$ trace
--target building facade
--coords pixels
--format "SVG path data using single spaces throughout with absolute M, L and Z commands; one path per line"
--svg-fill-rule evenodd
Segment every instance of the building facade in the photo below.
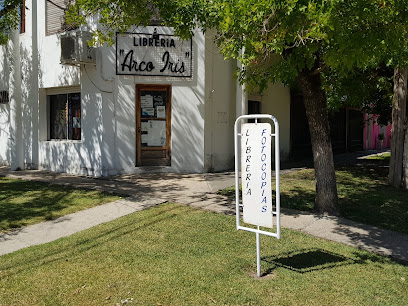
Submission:
M 236 118 L 240 115 L 257 111 L 274 115 L 280 123 L 281 154 L 283 159 L 289 155 L 290 133 L 290 90 L 278 84 L 272 85 L 263 95 L 246 93 L 233 77 L 238 64 L 231 60 L 225 61 L 215 47 L 210 33 L 204 34 L 197 30 L 191 41 L 183 41 L 173 35 L 171 27 L 136 27 L 126 34 L 117 35 L 115 46 L 90 48 L 84 43 L 89 36 L 88 30 L 97 28 L 97 22 L 89 21 L 89 27 L 65 31 L 63 19 L 63 1 L 30 1 L 26 0 L 25 33 L 13 33 L 8 44 L 0 47 L 0 90 L 3 94 L 0 100 L 0 164 L 9 166 L 13 169 L 37 169 L 93 176 L 100 176 L 157 171 L 183 173 L 200 173 L 232 169 L 234 159 L 233 126 Z

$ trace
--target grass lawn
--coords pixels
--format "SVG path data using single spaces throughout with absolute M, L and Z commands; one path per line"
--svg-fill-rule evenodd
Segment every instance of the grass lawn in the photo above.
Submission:
M 0 177 L 0 232 L 53 219 L 81 210 L 120 199 L 120 197 L 115 195 L 93 191 L 61 186 L 38 182 L 27 181 Z
M 398 189 L 388 186 L 387 181 L 388 169 L 384 167 L 370 166 L 350 166 L 346 167 L 341 167 L 336 170 L 336 174 L 339 199 L 339 207 L 341 215 L 348 219 L 408 234 L 408 190 Z M 306 211 L 312 211 L 315 195 L 314 169 L 308 169 L 281 176 L 281 206 L 283 207 Z M 229 196 L 235 197 L 235 188 L 231 187 L 219 192 Z
M 135 304 L 146 305 L 206 305 L 210 304 L 253 305 L 405 305 L 408 298 L 408 266 L 371 253 L 310 236 L 294 231 L 283 229 L 281 241 L 267 236 L 261 236 L 262 271 L 270 274 L 259 281 L 252 276 L 256 270 L 255 234 L 235 230 L 235 217 L 213 213 L 173 204 L 164 204 L 116 220 L 50 243 L 25 249 L 0 257 L 0 305 L 115 305 L 131 301 Z
M 369 160 L 377 160 L 389 163 L 390 158 L 391 154 L 392 153 L 388 152 L 382 154 L 369 156 L 364 159 Z

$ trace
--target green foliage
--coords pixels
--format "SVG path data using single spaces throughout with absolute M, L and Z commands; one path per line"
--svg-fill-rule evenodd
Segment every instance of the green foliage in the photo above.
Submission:
M 329 73 L 323 73 L 323 90 L 325 91 L 329 110 L 337 110 L 344 106 L 354 106 L 369 114 L 381 114 L 376 120 L 379 124 L 386 125 L 391 121 L 392 102 L 393 94 L 393 69 L 382 64 L 380 67 L 363 70 L 350 71 L 347 75 L 342 76 L 334 70 Z
M 408 57 L 407 40 L 408 19 L 405 1 L 396 0 L 392 1 L 346 1 L 338 0 L 304 1 L 300 0 L 278 1 L 257 0 L 253 1 L 226 0 L 207 2 L 215 17 L 206 24 L 217 29 L 216 41 L 225 57 L 239 58 L 246 68 L 240 71 L 240 80 L 249 83 L 249 87 L 262 90 L 271 82 L 279 81 L 296 88 L 296 78 L 301 71 L 312 73 L 322 73 L 323 89 L 325 91 L 329 109 L 337 109 L 342 106 L 354 106 L 373 114 L 380 114 L 379 123 L 386 124 L 390 121 L 392 102 L 392 67 L 396 65 L 406 65 Z
M 97 15 L 100 26 L 94 32 L 94 44 L 99 45 L 106 43 L 112 45 L 114 42 L 114 36 L 116 32 L 125 32 L 139 25 L 145 26 L 149 25 L 152 19 L 160 19 L 163 25 L 174 26 L 178 34 L 183 37 L 187 37 L 191 35 L 196 23 L 195 17 L 202 6 L 194 0 L 183 1 L 183 0 L 170 1 L 154 0 L 132 0 L 128 1 L 116 0 L 104 0 L 100 1 L 90 0 L 76 0 L 74 5 L 69 8 L 66 19 L 68 24 L 87 24 L 88 19 Z
M 21 0 L 0 0 L 0 45 L 5 44 L 8 40 L 10 31 L 18 28 L 20 19 L 20 13 L 18 8 L 24 2 Z
M 252 1 L 226 0 L 220 2 L 224 4 L 211 25 L 218 29 L 217 40 L 222 51 L 226 57 L 238 58 L 249 68 L 242 72 L 245 78 L 263 88 L 269 82 L 281 81 L 291 85 L 300 71 L 318 72 L 322 71 L 331 72 L 335 70 L 337 75 L 344 77 L 357 68 L 364 70 L 371 67 L 376 67 L 383 62 L 401 64 L 407 53 L 405 39 L 407 23 L 401 16 L 406 16 L 406 8 L 401 11 L 394 11 L 390 4 L 383 6 L 376 1 L 296 1 L 270 1 L 264 0 Z M 239 53 L 244 47 L 244 54 Z
M 197 27 L 216 30 L 214 38 L 225 58 L 235 58 L 240 60 L 245 67 L 240 73 L 240 80 L 261 90 L 265 88 L 269 82 L 279 81 L 294 87 L 296 78 L 299 72 L 306 71 L 313 73 L 325 72 L 326 82 L 335 87 L 339 81 L 342 88 L 329 95 L 330 103 L 342 101 L 343 95 L 339 96 L 348 85 L 353 85 L 349 79 L 357 75 L 356 70 L 365 72 L 378 67 L 383 63 L 389 65 L 405 65 L 408 54 L 406 38 L 408 26 L 408 8 L 402 0 L 383 1 L 375 0 L 360 1 L 328 0 L 177 0 L 170 1 L 158 0 L 132 0 L 128 1 L 114 0 L 78 0 L 69 12 L 68 21 L 86 23 L 86 17 L 97 15 L 101 26 L 95 33 L 97 43 L 102 44 L 106 42 L 112 44 L 115 31 L 123 32 L 135 25 L 148 25 L 152 16 L 159 12 L 163 25 L 173 26 L 176 33 L 183 37 L 192 35 Z M 367 93 L 371 87 L 380 86 L 375 95 L 368 95 L 366 101 L 378 94 L 382 100 L 387 100 L 387 87 L 381 79 L 377 79 L 372 86 L 360 79 L 366 88 L 362 92 Z M 356 105 L 356 98 L 350 104 Z M 83 12 L 81 16 L 77 16 L 79 11 Z

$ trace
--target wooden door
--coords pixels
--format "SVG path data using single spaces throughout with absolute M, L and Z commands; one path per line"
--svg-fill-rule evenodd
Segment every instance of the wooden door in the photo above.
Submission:
M 364 114 L 358 110 L 352 109 L 348 109 L 348 135 L 347 139 L 348 143 L 348 151 L 352 152 L 359 151 L 363 150 L 364 120 Z
M 171 139 L 171 85 L 136 85 L 136 166 L 171 166 L 171 153 L 170 149 Z

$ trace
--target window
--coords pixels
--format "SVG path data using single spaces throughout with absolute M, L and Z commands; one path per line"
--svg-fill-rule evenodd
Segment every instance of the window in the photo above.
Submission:
M 0 104 L 4 104 L 9 103 L 9 92 L 4 90 L 2 91 L 0 91 Z
M 50 118 L 49 122 L 50 124 L 49 129 L 50 135 L 49 139 L 54 140 L 81 140 L 81 97 L 80 93 L 70 93 L 66 94 L 49 95 L 49 112 Z
M 73 0 L 46 0 L 46 35 L 49 35 L 65 31 L 74 29 L 76 27 L 71 27 L 66 25 L 65 18 L 65 13 L 70 4 L 74 2 Z

